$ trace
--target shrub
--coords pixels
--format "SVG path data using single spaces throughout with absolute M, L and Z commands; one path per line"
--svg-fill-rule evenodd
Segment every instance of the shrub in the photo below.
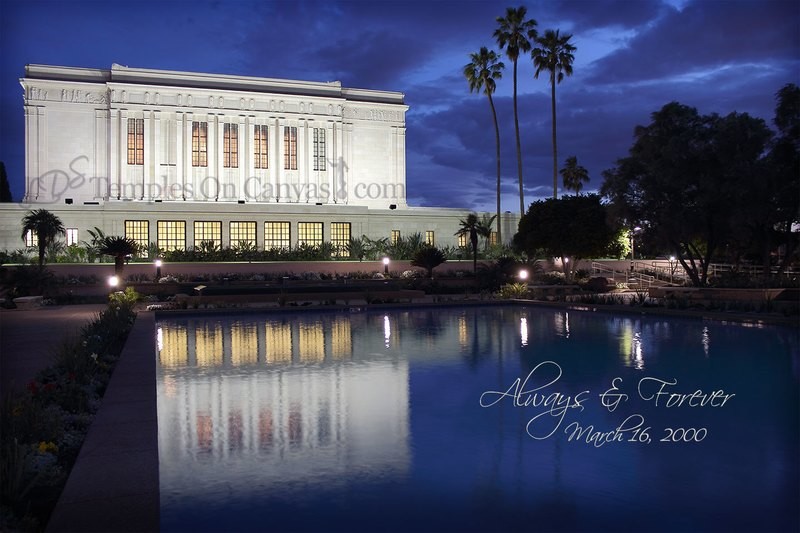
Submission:
M 501 286 L 497 297 L 504 299 L 522 299 L 528 297 L 528 287 L 526 283 L 509 283 Z

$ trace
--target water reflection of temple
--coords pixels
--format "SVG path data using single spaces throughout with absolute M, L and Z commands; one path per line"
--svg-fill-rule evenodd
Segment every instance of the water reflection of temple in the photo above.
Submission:
M 221 322 L 193 319 L 158 324 L 158 390 L 159 444 L 162 487 L 177 479 L 189 479 L 196 464 L 203 464 L 203 473 L 233 487 L 254 483 L 265 486 L 280 482 L 301 482 L 320 477 L 335 478 L 342 472 L 363 469 L 365 473 L 399 475 L 406 471 L 410 462 L 409 425 L 408 361 L 396 357 L 353 359 L 353 335 L 349 317 L 331 317 L 317 321 L 290 319 Z

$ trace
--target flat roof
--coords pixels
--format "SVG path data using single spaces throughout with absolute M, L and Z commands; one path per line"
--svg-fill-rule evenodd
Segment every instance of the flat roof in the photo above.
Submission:
M 137 68 L 132 68 L 114 63 L 110 69 L 100 69 L 77 67 L 31 64 L 25 66 L 25 78 L 30 79 L 41 79 L 90 83 L 106 83 L 113 82 L 137 84 L 173 86 L 192 88 L 220 89 L 308 96 L 332 97 L 355 101 L 394 104 L 404 104 L 404 94 L 399 92 L 342 87 L 341 81 L 320 82 L 234 75 Z

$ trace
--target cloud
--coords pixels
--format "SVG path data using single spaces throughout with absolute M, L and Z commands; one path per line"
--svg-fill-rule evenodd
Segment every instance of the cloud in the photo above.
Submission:
M 779 60 L 797 60 L 797 51 L 800 46 L 800 34 L 797 30 L 797 9 L 795 3 L 781 0 L 768 0 L 761 2 L 730 0 L 723 2 L 691 2 L 682 11 L 672 10 L 650 27 L 643 27 L 638 35 L 629 41 L 626 47 L 620 49 L 595 62 L 592 66 L 592 74 L 586 78 L 588 83 L 609 84 L 617 83 L 636 84 L 650 80 L 660 80 L 700 73 L 731 65 L 769 63 Z

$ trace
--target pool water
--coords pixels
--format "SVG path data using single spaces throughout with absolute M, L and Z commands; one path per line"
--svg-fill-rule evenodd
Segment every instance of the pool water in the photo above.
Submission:
M 158 320 L 158 419 L 162 531 L 794 531 L 799 529 L 800 352 L 797 330 L 684 319 L 629 316 L 517 306 L 480 307 L 215 316 L 199 315 Z

